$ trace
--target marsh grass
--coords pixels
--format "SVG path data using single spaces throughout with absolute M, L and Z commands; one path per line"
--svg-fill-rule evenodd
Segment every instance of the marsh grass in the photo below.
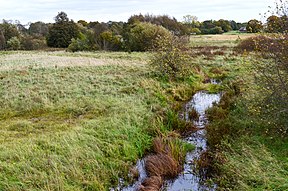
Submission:
M 257 103 L 262 100 L 260 88 L 255 82 L 253 76 L 253 72 L 251 65 L 257 63 L 253 57 L 240 57 L 224 67 L 229 71 L 227 76 L 223 81 L 223 87 L 225 92 L 219 104 L 208 110 L 209 125 L 207 127 L 207 135 L 208 143 L 211 149 L 210 152 L 203 156 L 203 160 L 197 164 L 208 168 L 218 185 L 218 190 L 287 190 L 287 169 L 287 138 L 282 136 L 281 131 L 273 131 L 274 128 L 279 129 L 278 125 L 271 123 L 269 117 L 262 118 L 261 109 L 256 107 Z M 233 64 L 238 60 L 238 65 Z
M 146 68 L 145 55 L 133 54 L 111 54 L 105 53 L 99 58 L 91 53 L 82 53 L 86 56 L 62 52 L 17 52 L 1 54 L 0 69 L 0 119 L 0 140 L 1 144 L 0 149 L 0 190 L 106 190 L 112 185 L 117 184 L 119 177 L 127 177 L 129 167 L 150 147 L 151 137 L 146 129 L 150 128 L 149 120 L 153 115 L 150 107 L 156 107 L 159 102 L 153 95 L 154 89 L 158 82 L 149 77 L 149 72 Z
M 195 147 L 190 144 L 186 143 L 178 139 L 174 136 L 170 136 L 160 137 L 161 136 L 156 137 L 153 141 L 153 153 L 145 157 L 145 168 L 148 176 L 141 185 L 139 190 L 145 191 L 146 190 L 159 190 L 161 187 L 165 179 L 171 179 L 176 177 L 182 171 L 185 158 L 187 152 L 194 150 Z

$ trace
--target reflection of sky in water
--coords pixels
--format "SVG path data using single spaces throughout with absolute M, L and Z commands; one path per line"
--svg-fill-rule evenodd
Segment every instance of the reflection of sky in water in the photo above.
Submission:
M 199 176 L 193 174 L 192 170 L 194 165 L 192 162 L 199 158 L 201 153 L 207 149 L 207 143 L 205 135 L 206 133 L 205 129 L 202 129 L 192 134 L 184 140 L 189 143 L 193 144 L 197 147 L 193 152 L 187 153 L 186 157 L 186 161 L 184 165 L 184 170 L 182 174 L 178 176 L 175 180 L 166 181 L 163 190 L 172 191 L 177 191 L 206 190 L 215 190 L 215 188 L 208 188 L 205 186 L 200 184 L 201 181 Z M 185 115 L 185 120 L 189 122 L 189 112 L 194 108 L 199 115 L 199 119 L 193 123 L 199 128 L 203 128 L 207 122 L 205 112 L 208 108 L 213 106 L 213 103 L 219 103 L 221 95 L 220 94 L 209 94 L 204 91 L 200 91 L 194 95 L 191 101 L 186 104 L 184 114 L 181 116 Z M 147 177 L 144 166 L 144 159 L 138 160 L 136 167 L 139 170 L 140 176 L 137 182 L 127 187 L 121 189 L 119 188 L 115 190 L 130 191 L 136 191 L 139 186 L 140 186 L 142 181 Z M 211 83 L 215 84 L 219 83 L 216 81 L 211 81 Z
M 195 166 L 192 162 L 199 158 L 201 153 L 207 149 L 207 143 L 205 135 L 205 128 L 194 133 L 190 136 L 186 138 L 186 141 L 196 146 L 196 148 L 193 152 L 186 154 L 186 162 L 184 166 L 184 170 L 183 174 L 179 175 L 175 180 L 171 181 L 167 181 L 165 186 L 165 190 L 170 191 L 177 191 L 204 190 L 215 190 L 215 188 L 208 188 L 205 186 L 200 184 L 201 181 L 199 176 L 193 174 L 192 170 Z M 204 91 L 200 91 L 194 95 L 191 101 L 186 104 L 185 109 L 185 119 L 189 122 L 189 117 L 188 113 L 194 108 L 199 115 L 198 121 L 194 121 L 194 124 L 199 128 L 203 128 L 207 122 L 205 111 L 209 108 L 213 106 L 213 103 L 218 103 L 220 100 L 220 94 L 209 94 Z

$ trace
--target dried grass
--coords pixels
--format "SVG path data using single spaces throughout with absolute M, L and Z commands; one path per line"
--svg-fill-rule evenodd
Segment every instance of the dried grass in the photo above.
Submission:
M 177 176 L 181 172 L 182 168 L 183 158 L 183 151 L 180 147 L 179 142 L 175 141 L 175 137 L 165 137 L 167 138 L 160 137 L 156 137 L 153 142 L 153 150 L 154 154 L 150 155 L 145 158 L 145 168 L 148 176 L 139 188 L 139 190 L 144 191 L 152 191 L 160 189 L 165 178 L 173 178 Z
M 144 180 L 144 181 L 138 190 L 141 191 L 159 191 L 163 183 L 163 178 L 162 178 L 159 176 L 152 176 L 148 178 Z

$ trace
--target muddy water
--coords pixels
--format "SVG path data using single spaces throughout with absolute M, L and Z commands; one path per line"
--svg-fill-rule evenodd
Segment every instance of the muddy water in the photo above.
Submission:
M 201 177 L 197 174 L 192 171 L 196 168 L 194 162 L 200 157 L 201 153 L 207 150 L 207 145 L 205 125 L 208 123 L 207 118 L 204 112 L 210 107 L 212 107 L 213 103 L 219 103 L 221 95 L 220 94 L 209 94 L 204 91 L 200 91 L 193 96 L 192 100 L 185 105 L 185 110 L 181 117 L 188 121 L 192 121 L 199 130 L 194 133 L 192 133 L 187 137 L 185 139 L 186 142 L 193 144 L 197 147 L 193 152 L 187 153 L 183 173 L 179 175 L 176 179 L 167 181 L 166 182 L 163 187 L 163 190 L 172 191 L 184 191 L 188 190 L 199 191 L 215 190 L 216 185 L 211 185 L 208 187 L 202 184 Z M 196 110 L 199 116 L 198 120 L 190 119 L 188 114 L 193 108 Z
M 177 177 L 175 179 L 166 181 L 163 186 L 161 190 L 170 191 L 205 191 L 212 191 L 216 189 L 216 185 L 211 185 L 208 187 L 202 184 L 201 177 L 194 171 L 196 167 L 194 162 L 200 157 L 201 153 L 207 150 L 207 145 L 205 125 L 208 123 L 207 118 L 205 112 L 208 108 L 213 106 L 213 103 L 217 103 L 220 101 L 221 95 L 220 93 L 216 94 L 209 94 L 205 91 L 198 91 L 192 98 L 189 102 L 185 105 L 184 110 L 180 116 L 183 119 L 190 122 L 193 122 L 198 129 L 197 131 L 184 138 L 185 141 L 196 146 L 196 149 L 192 152 L 187 153 L 185 162 L 184 167 L 184 171 Z M 111 191 L 136 191 L 147 176 L 144 165 L 144 159 L 138 161 L 136 167 L 139 172 L 139 177 L 137 181 L 132 185 L 125 187 L 120 186 L 115 189 L 111 189 Z M 189 118 L 189 113 L 192 109 L 196 110 L 199 116 L 199 119 L 195 120 Z M 216 84 L 219 82 L 211 80 L 211 83 Z M 121 185 L 121 179 L 119 184 Z

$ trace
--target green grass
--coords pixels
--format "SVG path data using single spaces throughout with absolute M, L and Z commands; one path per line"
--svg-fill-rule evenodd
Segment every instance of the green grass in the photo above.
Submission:
M 219 36 L 203 35 L 191 37 L 191 46 L 227 46 L 224 55 L 200 56 L 193 58 L 193 63 L 196 67 L 192 76 L 182 81 L 171 82 L 153 75 L 147 64 L 151 53 L 94 52 L 69 53 L 64 51 L 48 52 L 0 52 L 0 190 L 105 190 L 118 183 L 119 176 L 126 178 L 130 167 L 151 148 L 151 142 L 157 131 L 169 135 L 168 130 L 174 130 L 184 125 L 179 121 L 176 111 L 182 108 L 182 103 L 198 90 L 205 89 L 212 93 L 220 91 L 240 91 L 239 97 L 225 98 L 231 105 L 212 113 L 211 134 L 221 137 L 226 130 L 233 134 L 221 139 L 221 145 L 214 145 L 217 149 L 220 163 L 217 180 L 219 190 L 287 190 L 288 147 L 286 138 L 268 131 L 274 124 L 268 124 L 269 120 L 261 120 L 259 109 L 255 107 L 259 101 L 258 88 L 255 84 L 253 73 L 253 66 L 259 58 L 249 55 L 232 55 L 232 49 L 237 43 L 237 35 L 226 34 Z M 219 85 L 202 84 L 208 78 L 216 78 L 223 82 Z M 250 36 L 242 33 L 239 38 L 245 38 Z
M 127 176 L 130 167 L 150 146 L 152 137 L 146 129 L 152 126 L 149 121 L 153 116 L 152 108 L 157 106 L 158 102 L 157 98 L 153 96 L 154 88 L 158 83 L 149 76 L 149 70 L 146 64 L 146 55 L 119 53 L 79 53 L 75 54 L 62 52 L 11 52 L 0 55 L 0 129 L 1 133 L 0 138 L 0 190 L 106 190 L 113 184 L 117 184 L 118 178 Z M 80 57 L 76 61 L 74 57 Z
M 263 98 L 260 90 L 263 86 L 255 82 L 253 66 L 262 60 L 252 54 L 247 56 L 216 57 L 211 61 L 205 63 L 206 73 L 211 76 L 215 75 L 214 67 L 225 73 L 225 77 L 221 85 L 223 90 L 227 92 L 231 91 L 235 93 L 238 91 L 239 95 L 224 98 L 223 103 L 213 109 L 209 112 L 210 116 L 210 124 L 208 128 L 208 141 L 214 150 L 215 161 L 214 172 L 216 172 L 214 179 L 217 182 L 219 190 L 288 190 L 288 140 L 286 134 L 280 130 L 278 126 L 273 121 L 277 120 L 261 113 L 262 108 L 260 108 Z

